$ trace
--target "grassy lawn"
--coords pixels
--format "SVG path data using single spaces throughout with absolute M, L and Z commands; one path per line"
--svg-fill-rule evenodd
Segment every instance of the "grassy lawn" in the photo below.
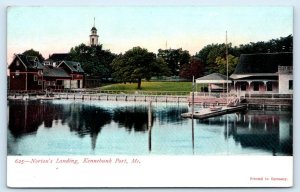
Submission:
M 192 83 L 190 82 L 149 82 L 143 81 L 141 85 L 141 90 L 139 91 L 177 91 L 188 92 L 192 91 Z M 101 90 L 115 90 L 130 91 L 134 91 L 138 90 L 137 87 L 137 83 L 131 83 L 122 84 L 124 83 L 119 83 L 117 84 L 113 84 L 101 87 Z

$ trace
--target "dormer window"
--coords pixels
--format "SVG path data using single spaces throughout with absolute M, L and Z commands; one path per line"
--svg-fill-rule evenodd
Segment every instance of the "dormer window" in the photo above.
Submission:
M 16 61 L 16 66 L 19 66 L 20 64 L 19 60 Z

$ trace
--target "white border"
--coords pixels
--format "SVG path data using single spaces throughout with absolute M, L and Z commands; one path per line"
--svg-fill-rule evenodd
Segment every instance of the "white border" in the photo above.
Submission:
M 27 0 L 23 1 L 13 0 L 2 0 L 0 3 L 0 21 L 1 25 L 0 36 L 0 64 L 1 72 L 0 79 L 2 83 L 0 85 L 2 90 L 0 96 L 1 109 L 0 114 L 0 121 L 2 125 L 0 129 L 0 144 L 3 148 L 0 158 L 0 166 L 1 170 L 6 170 L 6 129 L 7 125 L 6 121 L 6 82 L 6 60 L 6 38 L 5 34 L 6 28 L 6 6 L 11 5 L 24 5 L 28 6 L 32 5 L 55 6 L 60 6 L 64 5 L 71 6 L 93 6 L 91 5 L 106 6 L 114 5 L 121 6 L 144 5 L 153 5 L 157 6 L 172 5 L 178 6 L 185 5 L 196 5 L 201 6 L 205 5 L 210 6 L 238 6 L 277 5 L 281 5 L 294 6 L 294 20 L 298 22 L 294 22 L 294 53 L 298 53 L 299 45 L 299 15 L 300 9 L 298 0 L 291 0 L 287 1 L 281 0 L 242 0 L 244 1 L 236 0 L 229 0 L 225 1 L 213 0 L 204 0 L 200 1 L 194 0 L 187 0 L 183 1 L 169 0 L 165 1 L 155 0 L 150 1 L 142 0 L 143 1 L 136 0 L 128 1 L 116 0 L 111 1 L 97 0 L 80 1 L 68 0 L 55 1 L 47 0 Z M 294 117 L 294 128 L 293 132 L 294 138 L 294 158 L 295 166 L 294 177 L 295 181 L 299 180 L 299 168 L 297 162 L 299 151 L 299 132 L 297 127 L 299 126 L 299 117 L 298 119 Z M 300 60 L 300 54 L 294 54 L 294 80 L 295 84 L 294 95 L 294 105 L 295 109 L 294 114 L 298 114 L 299 110 L 298 98 L 299 82 L 297 74 L 299 74 L 299 67 L 297 67 Z M 6 172 L 2 171 L 0 183 L 0 191 L 18 191 L 18 190 L 6 188 Z M 300 187 L 296 183 L 295 187 L 286 189 L 286 188 L 278 190 L 299 191 Z M 252 191 L 267 190 L 273 191 L 275 189 L 259 189 L 247 189 Z M 32 191 L 32 189 L 24 189 L 21 191 Z M 251 162 L 248 162 L 248 167 L 251 167 Z M 53 191 L 49 189 L 45 189 L 45 191 Z M 60 189 L 54 191 L 64 191 Z M 225 190 L 232 190 L 230 189 L 222 189 Z M 78 191 L 85 191 L 84 189 Z M 95 176 L 94 174 L 89 177 Z M 265 162 L 267 166 L 269 164 Z
M 200 156 L 159 156 L 150 156 L 152 157 L 140 156 L 135 157 L 129 156 L 91 156 L 87 157 L 81 156 L 58 156 L 54 157 L 44 156 L 28 157 L 24 156 L 8 156 L 7 176 L 8 180 L 8 186 L 13 187 L 116 187 L 289 187 L 293 186 L 293 157 L 289 156 L 275 157 L 269 156 L 265 157 L 233 156 L 206 157 Z M 85 158 L 96 160 L 100 159 L 104 160 L 108 160 L 109 163 L 102 161 L 98 163 L 83 163 Z M 136 163 L 132 163 L 133 159 L 137 159 Z M 66 163 L 61 163 L 62 159 Z M 44 162 L 39 161 L 44 159 Z M 40 162 L 33 161 L 33 159 Z

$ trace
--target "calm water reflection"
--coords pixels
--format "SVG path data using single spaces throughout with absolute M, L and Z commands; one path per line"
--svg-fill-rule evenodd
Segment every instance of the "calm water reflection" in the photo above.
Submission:
M 245 114 L 239 113 L 226 115 L 203 120 L 194 120 L 194 129 L 192 129 L 192 119 L 181 119 L 180 114 L 190 110 L 186 104 L 168 103 L 152 103 L 150 111 L 148 103 L 120 102 L 90 101 L 59 101 L 9 101 L 8 106 L 9 115 L 8 126 L 8 155 L 150 155 L 248 155 L 292 155 L 292 137 L 293 133 L 292 116 L 291 112 L 259 111 L 249 111 Z

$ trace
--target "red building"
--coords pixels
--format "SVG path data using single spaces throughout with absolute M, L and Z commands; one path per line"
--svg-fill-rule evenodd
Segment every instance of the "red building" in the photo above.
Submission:
M 57 89 L 62 89 L 69 88 L 67 89 L 78 88 L 83 88 L 84 71 L 81 67 L 80 63 L 76 62 L 68 61 L 62 61 L 55 67 L 52 65 L 45 65 L 40 62 L 37 57 L 31 56 L 27 56 L 20 54 L 15 54 L 15 57 L 9 67 L 10 74 L 9 81 L 9 90 L 34 90 Z
M 15 54 L 15 57 L 9 67 L 10 74 L 9 81 L 10 82 L 9 87 L 10 90 L 40 90 L 42 89 L 43 75 L 43 70 L 44 66 L 39 61 L 37 57 L 26 56 L 21 54 Z

